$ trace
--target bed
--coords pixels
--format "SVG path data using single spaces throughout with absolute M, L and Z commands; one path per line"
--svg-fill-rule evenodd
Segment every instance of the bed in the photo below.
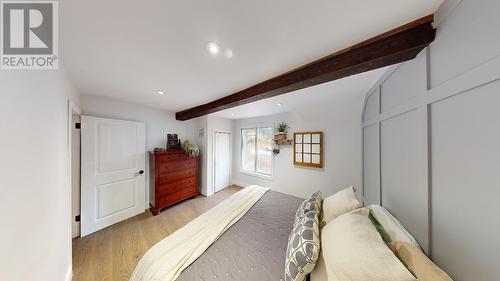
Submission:
M 425 256 L 417 242 L 392 215 L 380 206 L 362 207 L 356 198 L 354 187 L 349 187 L 323 200 L 321 192 L 316 192 L 305 200 L 257 186 L 249 186 L 238 192 L 153 246 L 141 259 L 131 277 L 131 281 L 214 281 L 218 280 L 261 281 L 303 280 L 322 281 L 328 280 L 330 275 L 336 280 L 365 281 L 416 281 L 416 275 L 422 281 L 452 281 L 446 273 L 439 269 Z M 408 261 L 409 268 L 404 267 Z
M 292 228 L 296 211 L 303 199 L 273 191 L 268 191 L 240 220 L 229 229 L 202 254 L 199 258 L 183 271 L 177 280 L 184 281 L 202 280 L 207 281 L 215 280 L 264 281 L 274 281 L 281 280 L 284 275 L 284 265 L 287 240 Z
M 130 281 L 163 280 L 192 281 L 197 280 L 236 280 L 243 281 L 268 280 L 277 281 L 283 279 L 285 268 L 285 260 L 288 238 L 293 227 L 296 212 L 303 199 L 271 190 L 258 186 L 249 186 L 236 193 L 215 207 L 195 219 L 185 226 L 156 244 L 142 257 L 131 277 Z

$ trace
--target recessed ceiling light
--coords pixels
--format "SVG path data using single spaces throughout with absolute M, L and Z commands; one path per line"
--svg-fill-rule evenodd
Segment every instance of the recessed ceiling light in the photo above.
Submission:
M 283 104 L 282 103 L 278 103 L 277 106 L 281 107 Z
M 158 91 L 157 94 L 162 95 L 164 95 L 166 93 L 162 91 Z
M 213 42 L 208 42 L 206 46 L 208 52 L 213 55 L 217 55 L 220 51 L 220 47 L 217 43 Z
M 232 58 L 234 55 L 233 51 L 231 49 L 227 48 L 226 50 L 225 48 L 224 54 L 226 58 Z

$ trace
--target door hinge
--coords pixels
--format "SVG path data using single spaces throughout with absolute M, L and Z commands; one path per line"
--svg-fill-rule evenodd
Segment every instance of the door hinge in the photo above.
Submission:
M 77 215 L 75 218 L 76 223 L 77 222 L 80 222 L 80 215 Z
M 75 129 L 81 129 L 81 123 L 75 123 Z

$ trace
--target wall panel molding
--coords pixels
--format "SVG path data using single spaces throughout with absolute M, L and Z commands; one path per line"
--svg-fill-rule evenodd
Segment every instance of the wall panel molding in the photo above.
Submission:
M 496 47 L 499 41 L 491 26 L 500 24 L 491 11 L 500 9 L 500 1 L 485 0 L 480 7 L 471 2 L 460 0 L 447 0 L 436 14 L 438 28 L 436 41 L 423 51 L 415 60 L 424 59 L 423 69 L 417 69 L 420 64 L 410 61 L 390 68 L 372 88 L 370 94 L 377 89 L 381 99 L 404 91 L 405 84 L 419 88 L 419 95 L 404 93 L 405 101 L 393 102 L 391 108 L 362 120 L 363 131 L 378 126 L 378 138 L 363 136 L 363 148 L 380 146 L 378 153 L 380 160 L 377 166 L 368 156 L 363 158 L 363 186 L 365 194 L 380 194 L 381 204 L 386 207 L 413 232 L 426 252 L 457 281 L 489 281 L 500 273 L 498 266 L 490 261 L 500 260 L 500 253 L 492 250 L 491 240 L 500 234 L 499 224 L 479 222 L 473 217 L 479 212 L 484 220 L 489 222 L 496 221 L 500 208 L 495 199 L 498 194 L 498 168 L 500 124 L 496 108 L 500 103 L 500 52 Z M 464 42 L 464 36 L 476 32 L 471 38 L 480 37 L 484 42 L 468 42 L 457 50 L 469 50 L 466 58 L 458 57 L 458 51 L 448 53 L 456 42 Z M 471 198 L 472 194 L 489 194 L 486 205 Z M 474 21 L 481 12 L 489 16 L 488 20 L 481 19 L 481 27 Z M 408 177 L 409 184 L 404 181 L 408 171 L 406 165 L 416 172 Z M 444 82 L 431 84 L 432 74 Z M 417 76 L 412 83 L 405 83 L 409 77 Z M 388 80 L 397 86 L 384 87 Z M 464 224 L 464 218 L 471 223 L 475 228 Z M 363 112 L 372 105 L 365 103 Z M 375 185 L 368 181 L 377 181 L 377 174 L 380 180 Z M 472 31 L 466 20 L 475 27 Z M 407 197 L 403 196 L 406 191 L 411 191 Z M 409 71 L 408 67 L 412 64 L 415 68 Z M 490 43 L 486 48 L 478 47 Z M 377 153 L 371 150 L 371 157 Z M 499 245 L 495 238 L 495 248 Z M 470 239 L 478 236 L 482 239 Z
M 366 206 L 373 204 L 381 204 L 381 182 L 380 173 L 378 172 L 380 165 L 380 123 L 376 123 L 371 126 L 363 127 L 363 139 L 371 140 L 363 142 L 362 148 L 363 158 L 364 159 L 362 167 L 363 171 L 363 186 L 368 188 L 363 188 L 362 191 L 363 202 Z M 375 169 L 370 169 L 374 167 L 378 167 Z
M 415 110 L 419 112 L 419 131 L 421 158 L 422 163 L 425 163 L 421 177 L 425 179 L 425 187 L 421 191 L 426 200 L 422 200 L 422 207 L 428 208 L 428 240 L 424 244 L 428 245 L 425 249 L 428 254 L 432 256 L 432 207 L 430 203 L 432 198 L 432 149 L 430 144 L 431 138 L 431 117 L 430 106 L 434 103 L 465 93 L 475 88 L 481 87 L 500 79 L 500 56 L 467 72 L 434 88 L 429 89 L 429 62 L 430 60 L 428 47 L 421 55 L 426 62 L 423 70 L 427 78 L 424 87 L 429 90 L 425 90 L 420 94 L 398 105 L 393 107 L 385 112 L 381 112 L 380 102 L 377 109 L 380 113 L 376 116 L 362 122 L 362 128 L 364 129 L 378 124 L 380 129 L 382 123 L 392 119 L 409 113 Z M 383 84 L 387 82 L 397 71 L 401 70 L 401 64 L 388 70 L 377 83 L 373 87 L 367 98 L 377 93 L 379 101 L 383 96 Z M 380 182 L 380 192 L 381 202 L 383 202 L 384 185 Z M 380 180 L 382 177 L 383 163 L 380 163 L 379 168 Z M 382 136 L 380 132 L 379 139 L 379 145 L 383 145 L 381 142 Z M 365 106 L 364 111 L 368 109 L 369 104 L 365 102 Z M 371 171 L 363 171 L 364 175 L 372 173 Z M 383 151 L 379 151 L 381 160 Z M 364 166 L 364 170 L 371 168 Z M 364 182 L 363 189 L 365 188 L 366 183 Z M 369 193 L 374 193 L 370 191 L 363 191 Z
M 500 55 L 490 61 L 480 65 L 465 73 L 429 90 L 423 103 L 427 104 L 431 104 L 440 100 L 445 99 L 451 96 L 459 94 L 472 89 L 500 79 Z
M 362 127 L 369 126 L 381 121 L 386 120 L 394 116 L 402 114 L 419 107 L 423 107 L 439 101 L 484 85 L 500 79 L 500 55 L 494 59 L 471 70 L 434 88 L 428 90 L 425 95 L 420 95 L 397 106 L 385 113 L 380 114 L 374 118 L 366 120 L 362 123 Z M 372 88 L 370 95 L 377 91 L 373 90 L 379 88 L 399 67 L 394 68 L 389 70 L 384 75 Z M 369 95 L 366 97 L 363 113 L 366 109 L 366 101 Z
M 364 112 L 380 112 L 376 117 L 369 113 L 370 118 L 362 121 L 363 135 L 363 160 L 363 194 L 370 196 L 363 199 L 365 203 L 378 203 L 373 199 L 378 193 L 380 198 L 379 203 L 391 211 L 414 232 L 422 247 L 429 255 L 431 251 L 430 230 L 431 226 L 429 202 L 428 159 L 428 107 L 425 102 L 428 86 L 428 50 L 419 54 L 415 60 L 390 68 L 372 88 L 368 94 L 366 100 L 374 98 L 373 94 L 378 94 L 379 104 L 372 102 L 365 102 Z M 412 84 L 413 94 L 406 95 L 407 99 L 402 99 L 398 95 L 408 84 Z M 373 151 L 366 151 L 374 147 L 378 147 L 378 163 L 373 159 L 375 154 Z M 378 128 L 378 137 L 373 136 L 374 130 L 367 136 L 366 131 L 370 128 Z M 387 108 L 382 111 L 382 98 L 386 99 Z M 417 80 L 410 83 L 404 80 L 412 79 L 413 76 L 418 76 Z M 411 122 L 410 127 L 405 128 L 406 122 Z M 411 162 L 399 163 L 393 163 L 406 160 Z M 384 87 L 385 83 L 390 83 L 390 87 Z M 411 201 L 404 196 L 411 195 Z M 425 186 L 420 191 L 417 186 Z M 412 177 L 414 177 L 412 181 L 407 181 Z M 390 138 L 385 134 L 391 134 Z M 369 181 L 377 181 L 375 184 Z

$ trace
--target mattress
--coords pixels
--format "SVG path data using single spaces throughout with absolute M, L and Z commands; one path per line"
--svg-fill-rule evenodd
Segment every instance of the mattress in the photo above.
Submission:
M 284 273 L 284 264 L 288 238 L 293 226 L 296 211 L 303 199 L 273 191 L 268 191 L 242 218 L 229 229 L 216 241 L 194 262 L 182 272 L 176 281 L 218 281 L 222 280 L 247 281 L 279 281 L 283 279 Z

